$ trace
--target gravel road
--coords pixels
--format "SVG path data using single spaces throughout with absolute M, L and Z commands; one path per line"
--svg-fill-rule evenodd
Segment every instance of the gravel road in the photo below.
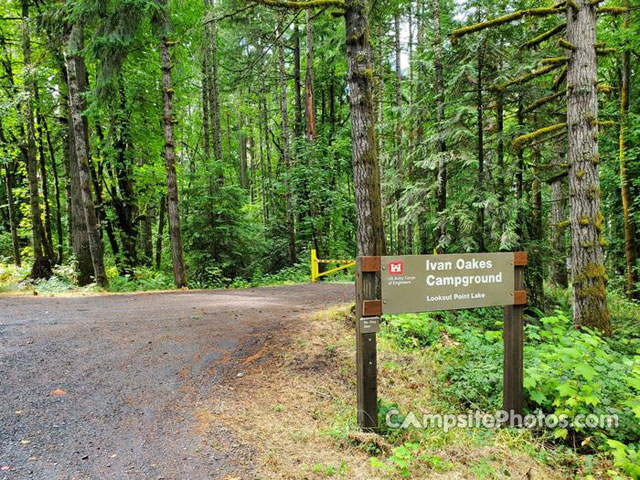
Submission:
M 198 433 L 196 414 L 198 405 L 222 393 L 223 387 L 252 366 L 243 362 L 257 352 L 271 336 L 303 327 L 300 321 L 305 313 L 352 300 L 354 286 L 341 284 L 319 284 L 237 290 L 56 297 L 0 295 L 0 479 L 167 479 L 254 478 L 253 452 L 249 445 L 221 449 L 217 445 L 237 446 L 231 434 L 222 427 L 213 440 Z

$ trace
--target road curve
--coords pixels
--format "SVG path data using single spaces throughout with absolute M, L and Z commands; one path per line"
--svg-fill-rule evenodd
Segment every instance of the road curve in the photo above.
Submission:
M 252 450 L 248 447 L 219 450 L 214 445 L 233 441 L 230 433 L 221 428 L 217 440 L 200 436 L 194 414 L 197 405 L 216 395 L 221 383 L 242 375 L 243 361 L 259 350 L 270 337 L 299 325 L 304 313 L 353 300 L 353 285 L 340 284 L 316 284 L 254 289 L 60 297 L 0 296 L 0 479 L 171 479 L 246 478 L 252 470 Z

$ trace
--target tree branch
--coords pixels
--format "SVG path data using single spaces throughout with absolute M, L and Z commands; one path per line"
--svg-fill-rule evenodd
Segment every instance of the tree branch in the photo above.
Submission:
M 493 87 L 493 89 L 498 90 L 503 90 L 508 87 L 525 83 L 539 76 L 543 75 L 552 71 L 562 66 L 564 64 L 552 64 L 554 65 L 549 65 L 536 69 L 529 73 L 520 76 L 504 84 Z
M 269 6 L 287 8 L 300 10 L 318 8 L 335 7 L 333 8 L 345 9 L 346 5 L 344 0 L 310 0 L 306 1 L 284 0 L 254 0 L 254 2 Z
M 524 144 L 532 140 L 534 140 L 543 135 L 554 132 L 561 129 L 566 129 L 568 123 L 564 122 L 542 128 L 533 132 L 520 136 L 514 139 L 512 143 L 512 148 L 514 152 L 518 152 L 522 149 Z
M 462 36 L 496 26 L 515 21 L 524 17 L 541 17 L 560 13 L 564 13 L 562 9 L 555 7 L 550 7 L 548 8 L 534 8 L 521 10 L 490 20 L 454 30 L 451 35 L 451 39 L 454 44 Z
M 536 46 L 552 37 L 557 34 L 561 32 L 566 28 L 567 24 L 566 22 L 559 24 L 553 28 L 537 36 L 523 44 L 523 47 L 527 48 L 531 48 Z
M 561 91 L 551 95 L 541 98 L 525 108 L 522 112 L 524 114 L 530 113 L 542 106 L 560 97 L 567 92 Z

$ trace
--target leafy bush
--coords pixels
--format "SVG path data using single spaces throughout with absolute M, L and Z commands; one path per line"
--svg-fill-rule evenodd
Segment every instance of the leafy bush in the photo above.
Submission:
M 386 331 L 387 335 L 394 339 L 399 345 L 405 348 L 417 348 L 429 346 L 436 342 L 440 336 L 440 329 L 437 322 L 429 316 L 424 314 L 420 315 L 416 314 L 405 314 L 403 315 L 392 315 L 384 317 L 388 327 Z
M 543 412 L 565 415 L 572 421 L 578 415 L 617 415 L 620 424 L 615 428 L 604 425 L 594 429 L 574 426 L 571 432 L 566 429 L 556 429 L 554 436 L 566 438 L 570 432 L 584 439 L 593 434 L 601 440 L 608 438 L 626 442 L 640 442 L 640 398 L 640 363 L 638 359 L 613 350 L 608 342 L 595 333 L 586 329 L 577 330 L 567 315 L 559 312 L 554 316 L 542 318 L 539 325 L 530 324 L 526 326 L 526 337 L 524 353 L 525 363 L 524 384 L 529 408 L 540 408 Z
M 576 329 L 569 315 L 558 310 L 555 315 L 530 320 L 525 328 L 524 367 L 525 413 L 540 412 L 565 416 L 571 424 L 567 429 L 557 428 L 553 431 L 554 442 L 565 442 L 586 452 L 608 451 L 613 455 L 615 466 L 633 478 L 640 478 L 638 463 L 640 456 L 640 358 L 633 343 L 623 343 L 621 338 L 606 339 L 587 329 Z M 503 344 L 502 339 L 502 313 L 497 309 L 446 312 L 437 316 L 439 323 L 432 314 L 390 316 L 387 333 L 401 348 L 412 349 L 433 344 L 433 353 L 443 372 L 446 386 L 443 390 L 442 400 L 448 404 L 457 403 L 464 407 L 489 411 L 501 408 Z M 603 423 L 596 426 L 586 426 L 573 423 L 577 416 L 580 421 L 585 415 L 593 415 L 603 418 L 617 416 L 618 425 Z M 433 332 L 440 332 L 443 342 L 437 342 Z M 402 467 L 396 464 L 395 473 L 403 473 Z M 632 322 L 626 321 L 624 325 L 634 329 Z M 380 468 L 389 469 L 392 462 L 386 464 Z M 633 305 L 623 311 L 635 311 Z
M 501 405 L 503 348 L 502 343 L 502 322 L 494 321 L 493 329 L 484 329 L 463 321 L 457 321 L 455 325 L 445 324 L 444 329 L 446 333 L 455 343 L 441 350 L 438 356 L 448 385 L 444 394 L 448 397 L 456 399 L 466 407 L 485 410 L 498 409 Z M 451 315 L 444 318 L 452 318 Z

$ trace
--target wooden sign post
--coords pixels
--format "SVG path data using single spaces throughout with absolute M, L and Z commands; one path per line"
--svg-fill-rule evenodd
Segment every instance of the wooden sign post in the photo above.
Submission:
M 503 409 L 509 414 L 508 425 L 517 425 L 516 419 L 521 418 L 523 402 L 523 315 L 526 296 L 524 289 L 524 271 L 527 261 L 526 252 L 498 253 L 380 257 L 359 256 L 356 261 L 356 350 L 357 372 L 357 410 L 358 424 L 362 429 L 370 431 L 377 429 L 377 359 L 376 334 L 379 329 L 379 317 L 385 313 L 392 314 L 464 309 L 504 305 L 504 351 L 503 372 L 504 376 Z

